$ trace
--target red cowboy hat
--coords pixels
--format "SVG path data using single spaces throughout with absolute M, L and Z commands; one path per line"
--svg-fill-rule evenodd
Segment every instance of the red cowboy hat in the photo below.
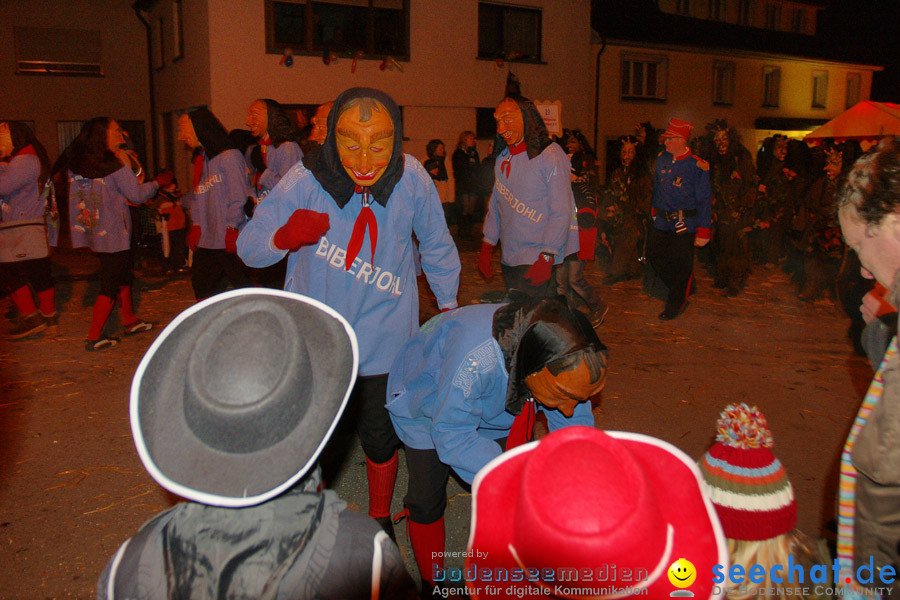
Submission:
M 693 128 L 693 125 L 689 122 L 675 118 L 670 118 L 667 128 L 660 136 L 660 138 L 676 138 L 680 137 L 685 139 L 689 139 Z
M 728 553 L 725 538 L 696 463 L 677 448 L 661 440 L 636 433 L 604 432 L 588 427 L 572 426 L 552 433 L 539 442 L 533 442 L 502 454 L 483 468 L 473 481 L 472 522 L 465 571 L 469 588 L 477 590 L 473 598 L 520 598 L 541 592 L 564 598 L 621 598 L 639 594 L 651 598 L 692 596 L 703 600 L 721 598 L 725 587 L 713 588 L 712 573 L 716 563 L 728 570 Z M 669 571 L 682 558 L 693 564 L 697 578 L 690 585 L 677 587 L 670 582 Z

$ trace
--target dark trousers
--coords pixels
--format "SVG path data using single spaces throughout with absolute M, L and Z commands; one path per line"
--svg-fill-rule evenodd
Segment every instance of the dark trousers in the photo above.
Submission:
M 233 288 L 251 287 L 252 283 L 244 265 L 236 254 L 229 253 L 222 249 L 211 249 L 198 247 L 194 252 L 191 273 L 193 291 L 197 300 L 201 300 L 222 292 L 226 290 L 229 282 Z
M 357 429 L 364 453 L 374 463 L 383 463 L 388 461 L 402 444 L 396 433 L 385 405 L 388 374 L 358 377 L 350 400 L 350 412 L 356 420 Z
M 118 297 L 122 286 L 131 286 L 133 281 L 133 251 L 129 249 L 124 251 L 108 253 L 103 251 L 96 254 L 100 262 L 100 289 L 99 294 L 115 299 Z
M 588 283 L 584 275 L 585 261 L 579 260 L 576 253 L 574 253 L 565 258 L 564 262 L 556 267 L 557 293 L 566 297 L 568 303 L 571 309 L 577 309 L 579 296 L 590 310 L 595 310 L 598 306 L 599 301 L 596 293 L 592 286 Z
M 183 228 L 169 231 L 170 252 L 167 261 L 168 269 L 175 270 L 185 267 L 187 256 L 186 235 L 187 229 Z
M 680 312 L 686 304 L 692 277 L 694 257 L 694 244 L 695 234 L 688 232 L 677 234 L 673 231 L 662 231 L 651 226 L 649 234 L 647 252 L 648 258 L 654 270 L 669 289 L 665 310 Z
M 557 273 L 558 265 L 554 266 L 551 272 L 551 276 L 547 282 L 539 286 L 533 285 L 524 277 L 531 265 L 509 266 L 501 263 L 502 273 L 507 290 L 516 289 L 533 297 L 552 297 L 557 295 Z
M 26 285 L 30 284 L 34 293 L 38 293 L 53 287 L 50 257 L 45 258 L 7 263 L 0 263 L 0 277 L 8 287 L 10 291 L 14 291 Z
M 447 503 L 447 495 L 446 490 L 451 467 L 441 462 L 435 449 L 416 449 L 405 446 L 405 451 L 409 477 L 407 494 L 404 499 L 404 504 L 409 511 L 410 520 L 417 523 L 428 524 L 435 522 L 443 516 Z M 501 449 L 505 449 L 506 438 L 496 440 Z

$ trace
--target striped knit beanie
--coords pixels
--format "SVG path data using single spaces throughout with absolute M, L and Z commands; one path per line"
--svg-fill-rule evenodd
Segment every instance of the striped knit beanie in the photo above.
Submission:
M 744 403 L 728 405 L 722 412 L 717 423 L 716 442 L 703 457 L 699 464 L 726 537 L 738 540 L 765 540 L 792 531 L 797 519 L 797 507 L 792 487 L 784 467 L 771 451 L 773 440 L 765 417 L 756 406 L 751 407 Z

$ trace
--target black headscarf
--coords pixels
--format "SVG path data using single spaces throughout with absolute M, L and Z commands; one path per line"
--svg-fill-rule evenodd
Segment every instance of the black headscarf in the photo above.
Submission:
M 203 107 L 187 112 L 197 138 L 203 148 L 207 160 L 211 160 L 225 150 L 235 149 L 235 145 L 229 137 L 227 131 L 209 109 Z
M 521 111 L 524 125 L 523 139 L 529 159 L 533 159 L 542 153 L 546 147 L 553 143 L 549 136 L 546 126 L 539 112 L 532 101 L 522 96 L 504 98 L 504 100 L 511 100 L 517 103 Z M 498 133 L 495 137 L 493 156 L 496 158 L 507 147 L 507 143 Z
M 580 311 L 570 309 L 564 297 L 534 298 L 512 290 L 512 302 L 497 310 L 493 319 L 492 335 L 501 347 L 509 377 L 505 408 L 511 414 L 518 415 L 531 393 L 525 382 L 526 377 L 561 359 L 583 357 L 587 362 L 595 379 L 599 379 L 606 364 L 606 349 L 588 320 Z
M 96 179 L 105 177 L 122 168 L 123 164 L 108 147 L 107 134 L 110 123 L 112 119 L 108 117 L 95 117 L 84 124 L 79 134 L 59 157 L 51 170 L 54 174 L 66 168 L 79 176 L 89 179 Z
M 335 139 L 336 124 L 341 114 L 343 106 L 352 100 L 360 98 L 371 98 L 386 108 L 393 122 L 394 134 L 394 141 L 391 158 L 383 173 L 376 183 L 369 188 L 375 201 L 385 206 L 395 186 L 403 176 L 404 160 L 402 149 L 402 121 L 399 109 L 394 101 L 385 93 L 375 89 L 358 87 L 349 89 L 339 95 L 328 117 L 326 139 L 320 150 L 317 161 L 309 167 L 316 179 L 335 201 L 339 208 L 343 208 L 354 194 L 356 185 L 346 172 L 341 163 Z
M 271 141 L 273 146 L 277 148 L 283 143 L 289 141 L 299 142 L 299 133 L 292 123 L 287 113 L 278 101 L 270 99 L 260 99 L 259 101 L 265 103 L 267 110 L 267 132 Z

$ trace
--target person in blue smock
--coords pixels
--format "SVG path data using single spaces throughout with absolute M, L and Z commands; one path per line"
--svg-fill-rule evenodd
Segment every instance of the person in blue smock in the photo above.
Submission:
M 253 183 L 257 203 L 269 193 L 292 166 L 302 159 L 303 153 L 297 141 L 298 134 L 284 109 L 277 101 L 269 99 L 257 99 L 249 106 L 246 123 L 251 133 L 258 140 L 258 145 L 250 151 L 254 154 L 259 154 L 261 164 L 266 167 L 262 170 L 257 170 L 253 175 Z
M 398 350 L 419 327 L 418 292 L 414 263 L 413 233 L 418 241 L 422 267 L 441 311 L 455 308 L 461 264 L 443 215 L 440 200 L 431 178 L 416 158 L 402 153 L 402 125 L 399 108 L 386 93 L 366 88 L 352 88 L 339 95 L 327 119 L 327 135 L 315 162 L 308 167 L 296 163 L 260 204 L 238 239 L 238 254 L 248 266 L 258 268 L 270 265 L 289 255 L 284 289 L 315 298 L 335 309 L 351 323 L 360 341 L 360 369 L 351 412 L 358 412 L 357 428 L 366 457 L 369 488 L 369 514 L 393 534 L 389 516 L 400 444 L 384 405 L 388 371 Z
M 436 315 L 402 348 L 389 373 L 387 407 L 397 433 L 405 445 L 410 484 L 404 501 L 409 513 L 408 532 L 424 586 L 434 585 L 435 566 L 441 570 L 445 533 L 443 515 L 447 500 L 446 485 L 451 467 L 466 483 L 471 483 L 478 470 L 506 450 L 531 440 L 536 408 L 545 413 L 550 431 L 573 425 L 595 426 L 589 399 L 604 387 L 608 352 L 585 315 L 568 307 L 564 297 L 536 298 L 516 293 L 509 304 L 479 304 Z
M 664 310 L 659 315 L 660 320 L 671 320 L 684 313 L 693 277 L 694 247 L 706 246 L 711 236 L 711 193 L 708 162 L 693 154 L 687 144 L 693 126 L 688 122 L 672 117 L 666 130 L 661 136 L 667 149 L 657 157 L 651 209 L 652 226 L 649 231 L 647 255 L 653 269 L 669 289 Z
M 190 211 L 192 226 L 187 236 L 187 245 L 193 252 L 191 275 L 193 291 L 198 301 L 224 291 L 230 283 L 233 288 L 249 287 L 252 283 L 240 260 L 235 255 L 239 231 L 246 221 L 243 209 L 247 196 L 247 168 L 243 156 L 233 145 L 225 128 L 207 108 L 199 108 L 179 116 L 177 138 L 193 150 L 191 193 L 185 196 L 183 204 Z
M 47 205 L 47 197 L 44 192 L 53 190 L 49 179 L 50 163 L 45 149 L 27 125 L 13 121 L 0 123 L 0 222 L 5 224 L 28 219 L 43 219 Z M 51 265 L 49 257 L 0 264 L 0 277 L 11 291 L 10 295 L 19 313 L 20 320 L 6 336 L 11 339 L 20 339 L 39 333 L 48 327 L 58 325 L 58 314 L 55 307 L 55 289 L 51 273 Z M 56 246 L 56 239 L 49 239 L 50 246 Z M 39 302 L 35 304 L 33 293 Z
M 133 254 L 131 248 L 132 223 L 128 203 L 140 204 L 155 196 L 161 187 L 166 187 L 174 180 L 171 172 L 162 172 L 152 181 L 140 183 L 130 166 L 126 166 L 114 152 L 125 144 L 125 133 L 116 121 L 107 117 L 98 117 L 86 122 L 79 134 L 58 160 L 52 171 L 68 168 L 69 223 L 73 248 L 90 247 L 100 260 L 100 290 L 94 305 L 91 323 L 85 345 L 87 352 L 111 348 L 117 344 L 118 338 L 103 335 L 102 330 L 118 299 L 124 335 L 131 335 L 151 330 L 153 324 L 140 320 L 134 312 L 132 294 L 133 270 Z
M 551 141 L 539 112 L 531 101 L 521 97 L 504 99 L 498 106 L 494 115 L 497 125 L 495 180 L 483 228 L 484 236 L 478 263 L 479 272 L 489 281 L 494 275 L 491 259 L 493 249 L 499 242 L 502 247 L 501 267 L 506 289 L 518 289 L 535 296 L 551 296 L 556 294 L 555 270 L 569 254 L 579 251 L 575 202 L 570 183 L 570 162 L 563 149 Z

